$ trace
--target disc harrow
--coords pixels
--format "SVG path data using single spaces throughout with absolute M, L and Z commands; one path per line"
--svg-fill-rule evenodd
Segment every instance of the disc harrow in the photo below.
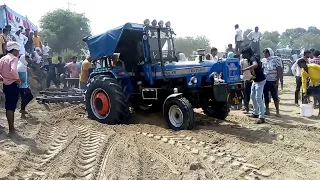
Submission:
M 66 103 L 77 104 L 84 103 L 85 99 L 85 91 L 80 89 L 47 89 L 43 91 L 40 91 L 40 97 L 39 95 L 36 99 L 39 104 L 43 104 L 62 103 Z

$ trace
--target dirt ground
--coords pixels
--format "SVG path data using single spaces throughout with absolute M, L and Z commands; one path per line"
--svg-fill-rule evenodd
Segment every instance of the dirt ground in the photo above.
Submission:
M 1 110 L 0 125 L 5 127 L 0 130 L 0 179 L 48 179 L 52 180 L 63 179 L 102 179 L 118 180 L 139 179 L 166 179 L 171 180 L 226 179 L 230 180 L 237 179 L 314 180 L 320 179 L 320 120 L 315 118 L 299 118 L 299 109 L 293 105 L 293 98 L 294 82 L 293 77 L 285 77 L 285 90 L 281 94 L 281 108 L 282 118 L 275 118 L 274 113 L 267 118 L 267 123 L 262 125 L 256 125 L 253 120 L 246 117 L 242 111 L 232 111 L 227 121 L 218 122 L 201 114 L 201 110 L 197 109 L 197 129 L 190 131 L 183 131 L 175 132 L 167 129 L 161 114 L 133 115 L 133 124 L 111 126 L 100 124 L 86 118 L 83 105 L 53 105 L 46 108 L 35 102 L 28 107 L 32 117 L 26 119 L 20 119 L 17 112 L 16 126 L 19 136 L 10 138 L 6 136 L 8 131 L 3 109 Z

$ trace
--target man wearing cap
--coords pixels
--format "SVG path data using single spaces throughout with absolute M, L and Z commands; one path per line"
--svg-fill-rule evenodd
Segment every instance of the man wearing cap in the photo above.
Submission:
M 6 47 L 7 51 L 8 54 L 0 59 L 0 78 L 3 82 L 3 92 L 5 96 L 5 102 L 6 116 L 8 121 L 9 127 L 9 134 L 12 134 L 11 135 L 15 133 L 14 122 L 14 115 L 19 97 L 19 86 L 21 82 L 19 78 L 19 75 L 17 70 L 18 58 L 20 49 L 20 45 L 17 42 L 11 41 L 9 42 L 8 42 Z

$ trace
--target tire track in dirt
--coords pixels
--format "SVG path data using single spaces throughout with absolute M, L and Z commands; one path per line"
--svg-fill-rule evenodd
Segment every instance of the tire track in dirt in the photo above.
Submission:
M 165 164 L 166 164 L 169 169 L 170 169 L 172 173 L 179 175 L 180 173 L 177 169 L 176 165 L 167 158 L 162 154 L 156 151 L 157 150 L 152 150 L 147 147 L 144 147 L 149 153 L 154 155 L 154 156 Z
M 106 168 L 110 158 L 113 152 L 115 147 L 118 145 L 119 141 L 111 140 L 105 147 L 103 151 L 101 160 L 100 165 L 100 167 L 98 173 L 96 177 L 96 179 L 100 180 L 104 180 L 106 176 L 107 178 L 108 176 L 108 169 Z
M 46 121 L 42 124 L 44 125 L 41 125 L 41 129 L 37 135 L 37 139 L 39 140 L 41 144 L 39 145 L 45 145 L 52 141 L 52 139 L 55 135 L 56 133 L 59 129 L 58 127 L 54 126 L 55 125 Z
M 79 131 L 80 145 L 78 153 L 75 160 L 76 162 L 76 168 L 75 173 L 78 178 L 85 179 L 93 179 L 95 176 L 95 172 L 99 168 L 99 164 L 100 156 L 103 151 L 104 145 L 104 141 L 107 140 L 105 135 L 100 132 L 94 130 L 90 130 L 84 127 L 80 126 L 78 127 Z
M 48 149 L 42 157 L 41 164 L 39 165 L 43 166 L 44 165 L 54 158 L 69 145 L 76 136 L 71 137 L 67 135 L 72 133 L 68 131 L 69 125 L 64 131 L 53 140 Z M 68 139 L 70 138 L 70 140 Z
M 71 137 L 67 135 L 70 134 L 69 125 L 64 129 L 59 131 L 59 128 L 52 123 L 48 122 L 44 122 L 44 123 L 41 127 L 41 131 L 38 132 L 37 136 L 36 136 L 39 142 L 37 146 L 42 147 L 47 147 L 44 154 L 36 154 L 30 150 L 29 150 L 21 160 L 18 165 L 14 172 L 12 173 L 13 179 L 21 179 L 19 178 L 27 179 L 31 178 L 32 179 L 39 178 L 45 175 L 46 164 L 50 162 L 55 157 L 69 145 L 67 144 L 71 144 L 75 136 Z
M 253 164 L 249 164 L 241 155 L 234 152 L 232 150 L 221 147 L 215 144 L 197 140 L 196 138 L 189 136 L 182 135 L 176 136 L 169 136 L 155 135 L 150 133 L 140 132 L 136 133 L 151 138 L 153 138 L 164 143 L 166 143 L 178 148 L 182 148 L 188 151 L 195 156 L 198 156 L 202 163 L 205 168 L 211 171 L 212 175 L 212 179 L 219 179 L 231 176 L 229 172 L 229 174 L 223 173 L 226 171 L 218 171 L 224 168 L 232 169 L 234 173 L 232 178 L 243 178 L 247 179 L 262 178 L 270 176 L 274 171 L 272 170 L 261 171 L 259 170 L 261 167 Z M 271 173 L 265 173 L 269 171 Z

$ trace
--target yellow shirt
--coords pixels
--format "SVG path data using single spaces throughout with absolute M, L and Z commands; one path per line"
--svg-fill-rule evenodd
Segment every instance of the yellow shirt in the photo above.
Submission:
M 34 36 L 33 39 L 34 44 L 35 48 L 42 48 L 41 45 L 41 38 L 38 36 Z
M 1 34 L 0 37 L 0 55 L 3 55 L 4 54 L 2 46 L 4 45 L 2 44 L 6 44 L 6 43 L 3 36 Z
M 90 63 L 87 59 L 83 61 L 81 66 L 80 81 L 81 82 L 85 82 L 85 84 L 88 80 L 89 76 L 89 69 L 93 67 L 92 66 L 91 61 Z
M 303 68 L 302 71 L 301 77 L 302 83 L 302 93 L 305 93 L 307 89 L 307 79 L 310 78 L 309 86 L 314 86 L 319 84 L 320 82 L 320 65 L 316 64 L 308 64 L 308 74 Z

